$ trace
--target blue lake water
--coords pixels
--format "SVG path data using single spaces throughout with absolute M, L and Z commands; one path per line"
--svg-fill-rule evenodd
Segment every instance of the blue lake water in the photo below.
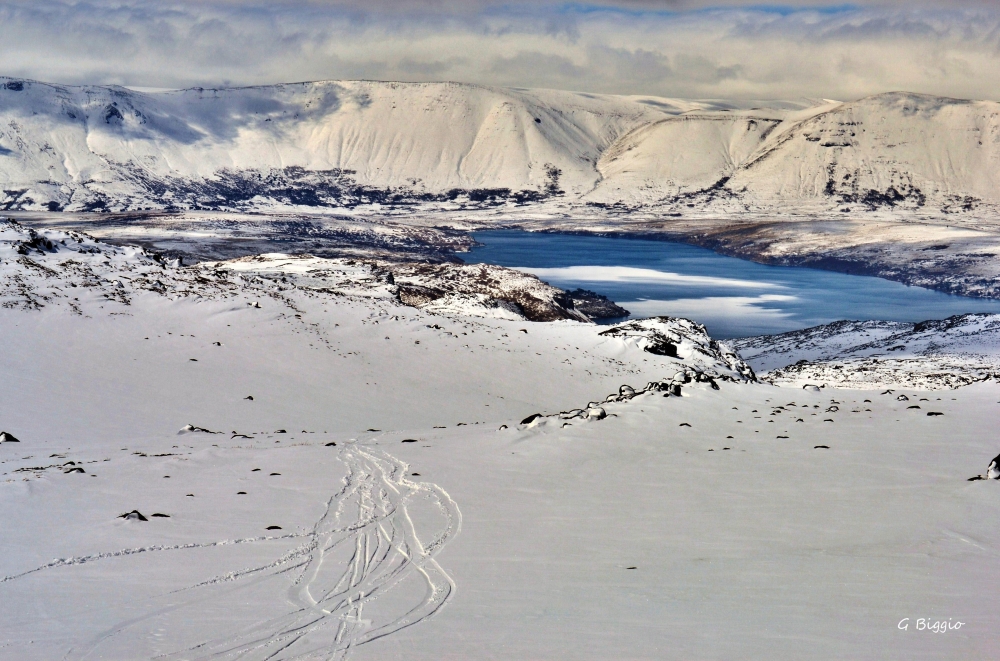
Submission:
M 845 319 L 860 320 L 876 319 L 913 322 L 972 312 L 1000 312 L 1000 301 L 955 296 L 872 277 L 851 275 L 800 267 L 768 266 L 717 254 L 709 250 L 674 242 L 508 231 L 475 232 L 474 238 L 483 245 L 461 256 L 468 263 L 493 263 L 530 272 L 553 285 L 565 289 L 581 287 L 608 296 L 638 317 L 661 315 L 682 316 L 704 323 L 714 337 L 724 338 L 785 332 Z

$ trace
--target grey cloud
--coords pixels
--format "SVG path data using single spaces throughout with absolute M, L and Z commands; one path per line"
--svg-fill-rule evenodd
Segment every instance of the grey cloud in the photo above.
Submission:
M 420 76 L 437 77 L 453 70 L 457 66 L 469 63 L 468 59 L 461 57 L 453 57 L 446 60 L 424 61 L 419 61 L 406 57 L 395 66 L 397 70 L 405 74 L 412 74 Z
M 870 2 L 866 7 L 813 11 L 820 3 L 804 0 L 785 3 L 797 11 L 747 7 L 760 2 L 606 1 L 584 7 L 555 2 L 415 0 L 304 0 L 202 1 L 102 0 L 68 3 L 55 0 L 8 0 L 0 5 L 0 73 L 66 83 L 111 83 L 156 87 L 243 85 L 319 79 L 362 78 L 422 81 L 444 79 L 492 85 L 555 87 L 596 92 L 683 96 L 751 98 L 818 96 L 848 98 L 897 88 L 956 96 L 991 97 L 1000 86 L 1000 10 L 990 3 L 936 4 L 913 10 L 914 3 Z

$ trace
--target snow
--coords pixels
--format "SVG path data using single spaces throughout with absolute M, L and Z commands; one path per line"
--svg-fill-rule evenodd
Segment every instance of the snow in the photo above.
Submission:
M 886 659 L 993 658 L 1000 602 L 991 577 L 999 544 L 997 486 L 989 470 L 1000 387 L 993 378 L 956 389 L 927 390 L 923 380 L 871 391 L 831 379 L 809 391 L 788 380 L 761 384 L 729 343 L 714 342 L 696 322 L 662 317 L 605 327 L 569 319 L 547 322 L 469 315 L 463 306 L 407 307 L 379 261 L 268 254 L 183 267 L 136 247 L 112 246 L 75 232 L 0 226 L 0 428 L 20 441 L 0 443 L 0 658 L 216 659 L 609 658 Z M 877 356 L 912 362 L 992 360 L 997 318 L 989 314 L 918 325 L 856 322 L 737 344 L 749 364 L 769 374 L 800 357 L 823 369 Z M 938 635 L 915 627 L 920 619 L 963 624 Z
M 780 335 L 738 339 L 732 343 L 767 380 L 785 385 L 832 384 L 854 388 L 905 387 L 927 389 L 954 388 L 985 380 L 995 380 L 1000 371 L 1000 315 L 983 313 L 954 316 L 944 320 L 920 322 L 916 324 L 879 321 L 844 321 Z
M 885 213 L 917 218 L 928 214 L 983 219 L 995 215 L 1000 174 L 1000 107 L 996 102 L 962 100 L 907 93 L 882 94 L 853 101 L 765 102 L 752 109 L 741 103 L 498 88 L 452 83 L 385 83 L 365 81 L 328 81 L 230 89 L 196 89 L 150 92 L 111 86 L 67 86 L 7 78 L 0 88 L 0 170 L 5 209 L 70 210 L 228 209 L 232 210 L 361 209 L 365 214 L 492 208 L 504 213 L 558 215 L 557 208 L 601 215 L 640 210 L 659 215 L 741 213 L 835 216 L 845 211 L 858 215 Z

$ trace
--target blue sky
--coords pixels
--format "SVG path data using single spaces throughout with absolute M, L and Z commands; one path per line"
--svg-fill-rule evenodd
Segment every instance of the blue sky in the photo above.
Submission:
M 720 0 L 626 0 L 586 3 L 467 0 L 199 0 L 0 0 L 0 73 L 62 83 L 111 83 L 151 87 L 244 85 L 320 79 L 359 78 L 414 81 L 451 80 L 489 85 L 560 88 L 601 93 L 641 94 L 694 98 L 854 98 L 891 89 L 963 97 L 992 98 L 1000 87 L 1000 10 L 995 2 L 974 0 L 843 3 L 812 1 L 770 4 Z

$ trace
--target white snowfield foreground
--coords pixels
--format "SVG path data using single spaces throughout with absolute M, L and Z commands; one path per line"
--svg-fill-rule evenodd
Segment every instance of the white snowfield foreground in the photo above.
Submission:
M 712 341 L 697 323 L 677 319 L 642 320 L 608 327 L 568 320 L 541 323 L 408 307 L 381 270 L 361 262 L 277 255 L 182 268 L 136 248 L 117 248 L 69 233 L 29 231 L 8 223 L 0 237 L 0 659 L 85 659 L 993 659 L 1000 616 L 1000 594 L 991 587 L 1000 540 L 998 482 L 989 462 L 1000 450 L 992 433 L 1000 392 L 994 379 L 954 390 L 785 388 L 755 382 L 752 370 L 729 345 Z M 960 348 L 991 332 L 989 317 L 944 323 L 936 337 Z M 915 361 L 931 330 L 875 326 L 850 327 L 877 342 L 905 334 Z M 813 360 L 841 339 L 817 331 L 798 342 Z M 926 627 L 944 621 L 951 627 L 937 635 Z M 760 339 L 753 356 L 767 359 Z
M 4 77 L 0 90 L 0 171 L 5 209 L 72 210 L 213 209 L 299 207 L 356 208 L 450 208 L 519 205 L 558 200 L 585 208 L 648 208 L 661 213 L 712 211 L 828 213 L 885 210 L 991 218 L 1000 200 L 1000 104 L 990 101 L 971 101 L 902 93 L 885 94 L 848 102 L 775 102 L 760 108 L 740 108 L 738 104 L 483 87 L 450 83 L 424 84 L 334 81 L 233 89 L 196 89 L 149 94 L 118 87 L 72 87 Z

